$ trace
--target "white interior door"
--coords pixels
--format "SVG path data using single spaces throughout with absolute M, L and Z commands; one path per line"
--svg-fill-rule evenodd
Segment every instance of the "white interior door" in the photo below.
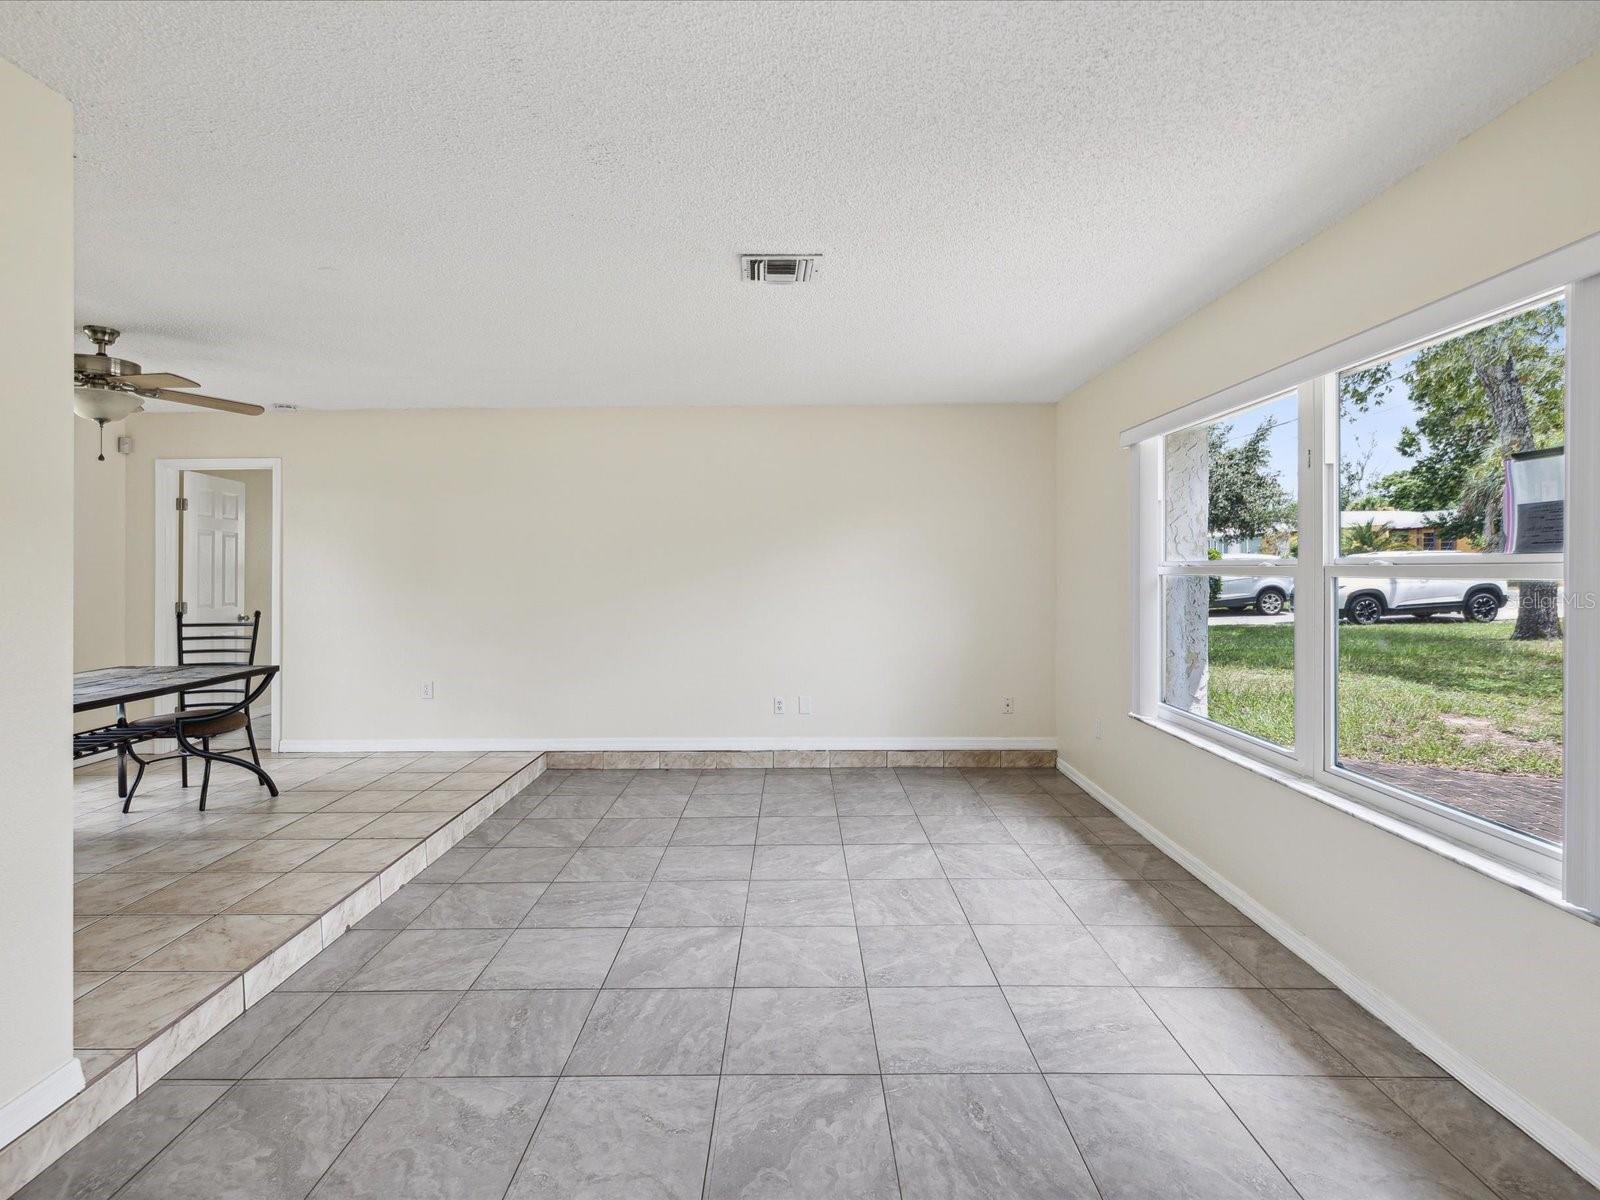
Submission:
M 182 473 L 183 498 L 188 502 L 182 512 L 181 600 L 186 604 L 187 620 L 201 622 L 234 622 L 243 617 L 245 521 L 245 484 L 192 470 Z

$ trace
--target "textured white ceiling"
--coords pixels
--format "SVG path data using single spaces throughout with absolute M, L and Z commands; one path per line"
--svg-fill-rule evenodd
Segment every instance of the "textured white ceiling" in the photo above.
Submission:
M 331 408 L 548 405 L 854 403 L 1053 400 L 1479 127 L 1600 44 L 1600 4 L 1523 3 L 599 4 L 6 3 L 0 6 L 0 52 L 77 103 L 78 318 L 123 327 L 121 350 L 147 367 L 188 373 L 222 396 Z M 826 255 L 814 283 L 788 288 L 740 282 L 738 253 L 816 250 Z

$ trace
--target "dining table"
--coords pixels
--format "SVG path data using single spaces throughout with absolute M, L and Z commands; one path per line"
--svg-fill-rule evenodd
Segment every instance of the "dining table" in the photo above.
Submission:
M 117 754 L 118 795 L 127 811 L 147 765 L 163 759 L 144 759 L 132 748 L 139 743 L 163 737 L 177 741 L 179 754 L 240 767 L 254 774 L 275 798 L 280 792 L 269 774 L 253 762 L 209 747 L 209 740 L 189 735 L 187 727 L 248 710 L 250 705 L 261 697 L 279 671 L 277 664 L 215 664 L 116 666 L 77 672 L 73 678 L 73 714 L 103 709 L 115 710 L 114 722 L 73 733 L 73 760 L 113 751 Z M 130 704 L 188 693 L 205 693 L 227 684 L 241 685 L 241 700 L 225 705 L 210 705 L 187 718 L 182 707 L 172 713 L 172 723 L 153 729 L 129 723 L 126 709 Z M 139 768 L 130 788 L 127 778 L 127 761 L 131 757 Z

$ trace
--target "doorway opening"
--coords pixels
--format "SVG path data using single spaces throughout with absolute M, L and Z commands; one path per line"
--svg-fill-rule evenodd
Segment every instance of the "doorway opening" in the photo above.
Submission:
M 282 665 L 281 524 L 281 476 L 279 459 L 161 459 L 156 462 L 154 649 L 156 664 L 177 663 L 176 612 L 183 611 L 185 621 L 247 625 L 260 613 L 255 662 Z M 276 751 L 281 740 L 283 704 L 280 674 L 261 703 L 251 708 L 251 731 L 259 747 Z M 218 740 L 218 748 L 247 746 L 244 730 Z

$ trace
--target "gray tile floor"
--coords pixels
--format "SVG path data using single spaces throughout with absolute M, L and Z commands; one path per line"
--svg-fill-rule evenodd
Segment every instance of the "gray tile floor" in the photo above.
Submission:
M 23 1191 L 23 1197 L 218 1198 L 382 1197 L 541 1198 L 1013 1197 L 1020 1198 L 1460 1197 L 1557 1200 L 1597 1193 L 1117 819 L 1051 771 L 551 772 Z

